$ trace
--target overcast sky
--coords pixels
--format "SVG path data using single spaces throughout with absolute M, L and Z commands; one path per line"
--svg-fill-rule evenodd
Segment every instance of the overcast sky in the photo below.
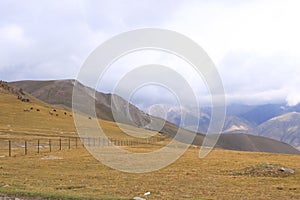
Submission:
M 254 1 L 225 0 L 207 1 L 175 1 L 167 0 L 163 1 L 127 0 L 86 1 L 66 0 L 59 1 L 1 0 L 0 5 L 0 79 L 8 81 L 31 79 L 61 79 L 76 78 L 80 68 L 84 61 L 93 50 L 103 42 L 117 34 L 134 29 L 151 27 L 169 29 L 185 35 L 198 43 L 208 54 L 215 64 L 223 81 L 228 102 L 241 102 L 249 104 L 258 103 L 286 102 L 290 105 L 294 105 L 300 102 L 300 28 L 299 24 L 300 14 L 300 1 L 295 0 L 269 1 L 258 0 Z M 106 80 L 117 81 L 118 75 L 113 75 Z M 171 64 L 180 65 L 180 61 Z M 106 91 L 110 87 L 103 87 Z M 157 96 L 162 96 L 158 91 Z M 201 97 L 201 89 L 198 93 Z

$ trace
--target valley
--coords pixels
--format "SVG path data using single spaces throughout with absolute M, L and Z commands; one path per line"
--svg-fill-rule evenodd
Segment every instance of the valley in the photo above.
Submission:
M 37 198 L 54 199 L 131 199 L 136 196 L 142 197 L 148 190 L 152 194 L 146 199 L 266 199 L 283 198 L 296 199 L 300 198 L 299 180 L 300 162 L 298 152 L 290 146 L 280 142 L 262 137 L 240 134 L 222 134 L 214 150 L 205 159 L 199 159 L 198 154 L 204 135 L 198 134 L 194 142 L 195 146 L 191 146 L 179 160 L 163 169 L 149 173 L 135 174 L 124 173 L 110 168 L 100 163 L 81 145 L 75 148 L 73 143 L 70 149 L 65 146 L 61 150 L 55 149 L 50 153 L 48 148 L 42 149 L 39 153 L 35 150 L 29 149 L 28 155 L 24 155 L 23 150 L 13 150 L 13 157 L 8 156 L 6 143 L 0 142 L 0 196 L 16 197 L 33 199 Z M 40 139 L 57 139 L 63 137 L 77 137 L 76 129 L 73 119 L 73 114 L 68 106 L 61 103 L 49 104 L 26 92 L 25 97 L 31 100 L 28 102 L 20 101 L 14 93 L 0 88 L 0 141 L 16 140 L 29 141 Z M 153 151 L 163 147 L 170 141 L 176 129 L 175 124 L 167 123 L 162 131 L 157 132 L 130 125 L 123 125 L 130 132 L 153 135 L 152 137 L 163 139 L 158 142 L 148 144 L 142 142 L 136 145 L 120 146 L 124 150 L 140 153 Z M 285 177 L 280 176 L 281 172 L 277 170 L 278 176 L 259 175 L 240 175 L 234 174 L 245 168 L 260 165 L 265 163 L 277 164 L 292 169 L 296 172 Z M 99 122 L 111 139 L 134 139 L 122 131 L 115 122 L 99 118 Z M 135 116 L 148 116 L 143 114 L 138 114 Z M 268 151 L 274 153 L 267 153 L 258 151 Z

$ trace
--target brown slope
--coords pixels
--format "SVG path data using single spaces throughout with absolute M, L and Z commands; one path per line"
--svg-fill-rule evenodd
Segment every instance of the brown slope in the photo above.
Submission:
M 246 134 L 221 134 L 218 144 L 219 144 L 221 148 L 232 150 L 248 151 L 261 152 L 271 152 L 275 153 L 294 154 L 300 154 L 298 150 L 291 146 L 282 142 L 272 139 L 259 136 L 250 135 Z
M 77 87 L 80 95 L 85 95 L 89 96 L 88 100 L 91 104 L 95 103 L 96 114 L 98 118 L 110 121 L 115 121 L 113 117 L 111 105 L 112 94 L 107 94 L 95 91 L 93 89 L 89 88 L 74 80 L 54 80 L 50 81 L 24 81 L 12 82 L 13 85 L 26 91 L 37 98 L 50 104 L 63 105 L 72 108 L 72 97 L 74 84 Z M 141 111 L 136 107 L 129 103 L 129 113 L 125 112 L 125 110 L 119 111 L 122 116 L 123 121 L 117 121 L 127 124 L 133 125 L 139 127 L 145 127 L 150 121 L 150 116 Z M 173 124 L 166 122 L 166 126 L 165 130 L 161 130 L 166 134 L 171 135 L 175 133 L 178 127 Z M 125 108 L 128 103 L 127 101 L 116 95 L 114 95 L 120 105 L 120 108 L 124 107 Z M 79 110 L 84 113 L 86 109 L 89 109 L 84 106 L 87 104 L 80 104 L 82 105 L 77 105 Z M 163 119 L 155 118 L 154 119 L 160 121 Z M 133 123 L 128 119 L 132 117 Z M 147 127 L 150 129 L 157 130 L 152 127 Z M 94 93 L 95 97 L 92 97 Z
M 72 98 L 73 88 L 76 80 L 52 80 L 50 81 L 24 81 L 12 82 L 13 85 L 19 88 L 21 88 L 25 91 L 38 98 L 50 104 L 61 105 L 68 106 L 66 107 L 72 108 Z M 96 113 L 98 118 L 111 121 L 114 121 L 110 106 L 111 102 L 111 94 L 107 94 L 99 92 L 95 93 L 95 98 L 91 95 L 95 92 L 91 88 L 85 86 L 77 82 L 76 87 L 79 88 L 80 92 L 85 95 L 90 95 L 90 100 L 95 102 Z M 132 111 L 132 113 L 138 113 L 138 116 L 135 114 L 135 118 L 137 122 L 141 122 L 136 126 L 142 126 L 148 119 L 146 114 L 140 111 L 134 106 L 130 104 L 130 108 Z M 122 99 L 120 100 L 124 105 L 128 102 Z M 144 121 L 140 120 L 144 118 Z

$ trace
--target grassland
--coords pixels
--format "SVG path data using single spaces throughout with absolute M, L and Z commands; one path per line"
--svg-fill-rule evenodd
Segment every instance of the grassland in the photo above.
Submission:
M 252 153 L 218 150 L 213 151 L 209 156 L 204 159 L 198 159 L 198 149 L 190 149 L 178 161 L 167 167 L 161 170 L 149 173 L 141 174 L 130 174 L 111 169 L 98 162 L 86 151 L 83 148 L 71 150 L 52 153 L 50 154 L 62 158 L 62 160 L 41 160 L 44 156 L 49 154 L 45 154 L 26 156 L 21 156 L 13 158 L 1 158 L 0 164 L 0 192 L 17 194 L 22 195 L 36 195 L 46 197 L 73 197 L 89 199 L 129 199 L 135 196 L 140 196 L 145 192 L 150 191 L 151 194 L 148 199 L 300 199 L 300 164 L 300 157 L 295 155 L 284 155 L 260 153 Z M 228 172 L 265 162 L 276 163 L 290 167 L 296 170 L 295 174 L 284 178 L 278 177 L 235 176 Z
M 32 152 L 26 156 L 19 154 L 14 157 L 0 157 L 0 193 L 12 195 L 64 199 L 131 199 L 136 196 L 142 196 L 146 192 L 150 191 L 151 195 L 146 198 L 150 199 L 300 199 L 300 155 L 289 155 L 262 153 L 254 153 L 219 150 L 214 150 L 204 159 L 198 159 L 198 148 L 190 148 L 178 161 L 163 169 L 149 173 L 133 174 L 121 172 L 107 167 L 96 160 L 83 148 L 79 147 L 52 152 L 43 151 L 39 154 Z M 48 105 L 35 99 L 30 103 L 25 103 L 18 100 L 11 94 L 0 91 L 0 137 L 4 139 L 10 138 L 15 139 L 27 139 L 41 137 L 76 136 L 76 131 L 70 111 Z M 233 172 L 265 162 L 282 165 L 294 169 L 295 173 L 285 177 L 274 177 L 250 175 L 237 175 Z M 119 129 L 115 123 L 100 120 L 101 125 L 111 137 L 124 138 L 128 137 Z M 142 152 L 150 151 L 161 147 L 165 143 L 160 143 L 155 146 L 149 145 L 139 145 L 125 148 L 128 150 Z M 127 126 L 128 131 L 141 132 L 142 129 Z M 56 109 L 57 116 L 48 114 L 52 109 Z M 42 159 L 48 156 L 61 159 Z M 29 109 L 34 106 L 34 109 L 24 113 L 24 109 Z

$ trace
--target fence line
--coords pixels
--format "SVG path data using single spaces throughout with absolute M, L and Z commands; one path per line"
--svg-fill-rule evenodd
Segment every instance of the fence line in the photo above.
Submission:
M 44 138 L 25 140 L 27 139 L 8 139 L 0 138 L 0 157 L 4 153 L 10 157 L 18 155 L 38 154 L 47 152 L 60 151 L 64 149 L 68 149 L 69 151 L 73 147 L 77 148 L 86 146 L 90 147 L 111 146 L 113 145 L 118 146 L 135 146 L 145 144 L 154 144 L 165 140 L 165 138 L 159 137 L 154 137 L 146 139 L 124 139 L 114 138 L 92 137 L 94 138 L 88 137 L 81 137 L 83 138 L 75 137 L 60 137 L 58 138 Z

